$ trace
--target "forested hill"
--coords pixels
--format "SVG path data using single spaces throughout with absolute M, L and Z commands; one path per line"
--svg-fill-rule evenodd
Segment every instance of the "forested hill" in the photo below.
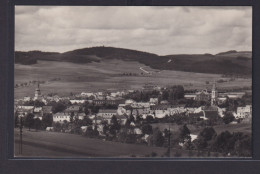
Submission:
M 184 55 L 175 55 L 159 56 L 155 54 L 139 51 L 127 49 L 110 47 L 94 47 L 90 48 L 79 49 L 63 53 L 51 52 L 31 51 L 27 52 L 15 51 L 15 63 L 24 64 L 33 64 L 37 63 L 37 60 L 58 61 L 63 61 L 75 63 L 81 63 L 99 62 L 106 59 L 118 59 L 126 61 L 137 61 L 153 68 L 161 70 L 173 70 L 205 73 L 226 74 L 251 75 L 252 67 L 252 59 L 249 57 L 252 56 L 251 52 L 244 52 L 230 51 L 214 55 L 210 54 Z

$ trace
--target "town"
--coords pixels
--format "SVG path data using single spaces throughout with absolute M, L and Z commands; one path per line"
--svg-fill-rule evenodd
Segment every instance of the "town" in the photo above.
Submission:
M 95 92 L 83 92 L 61 97 L 56 94 L 41 94 L 40 83 L 38 83 L 33 97 L 25 97 L 21 99 L 15 99 L 14 109 L 15 121 L 15 129 L 22 125 L 26 127 L 30 130 L 33 129 L 37 131 L 49 131 L 72 134 L 77 134 L 91 138 L 101 139 L 105 141 L 114 141 L 124 143 L 160 147 L 165 147 L 166 150 L 164 156 L 169 156 L 171 148 L 175 149 L 174 157 L 178 157 L 182 156 L 183 150 L 187 152 L 189 156 L 195 156 L 199 157 L 208 156 L 251 156 L 251 135 L 241 131 L 233 131 L 227 128 L 233 125 L 237 127 L 247 125 L 251 130 L 252 112 L 252 94 L 248 91 L 225 91 L 218 88 L 216 82 L 210 82 L 211 88 L 200 90 L 186 91 L 183 86 L 179 85 L 167 87 L 162 87 L 150 84 L 144 84 L 143 89 L 137 90 L 109 91 Z M 146 156 L 157 156 L 156 151 Z

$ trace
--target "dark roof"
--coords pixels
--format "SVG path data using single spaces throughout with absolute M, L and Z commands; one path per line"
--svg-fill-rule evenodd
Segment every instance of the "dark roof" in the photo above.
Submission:
M 215 106 L 204 106 L 203 105 L 202 110 L 207 111 L 217 111 L 219 109 Z
M 218 112 L 216 111 L 205 111 L 205 116 L 208 118 L 214 118 L 219 116 Z
M 114 109 L 101 109 L 100 108 L 99 113 L 116 113 L 118 111 Z
M 51 113 L 52 111 L 52 106 L 43 106 L 42 109 L 43 113 Z

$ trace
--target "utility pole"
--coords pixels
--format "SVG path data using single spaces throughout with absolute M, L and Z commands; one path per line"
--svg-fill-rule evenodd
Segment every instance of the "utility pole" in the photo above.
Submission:
M 171 135 L 170 130 L 170 124 L 169 122 L 169 127 L 168 140 L 168 146 L 169 158 L 171 155 L 171 150 L 170 145 L 171 147 L 170 138 Z
M 21 116 L 20 118 L 20 145 L 19 154 L 22 154 L 22 134 L 23 124 L 23 120 Z

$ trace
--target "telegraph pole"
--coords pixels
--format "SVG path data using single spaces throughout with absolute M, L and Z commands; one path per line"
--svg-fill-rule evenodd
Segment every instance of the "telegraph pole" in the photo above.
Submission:
M 20 145 L 19 154 L 22 154 L 22 136 L 23 122 L 22 117 L 20 117 Z
M 170 144 L 171 146 L 170 141 L 170 133 L 171 135 L 170 130 L 170 124 L 169 122 L 169 127 L 168 140 L 168 146 L 169 158 L 171 155 L 171 151 Z

